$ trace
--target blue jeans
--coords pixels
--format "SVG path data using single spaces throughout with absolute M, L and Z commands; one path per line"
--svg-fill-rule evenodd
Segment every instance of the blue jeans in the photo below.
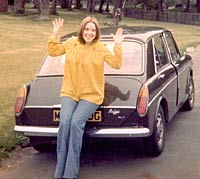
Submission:
M 61 98 L 61 109 L 60 118 L 59 129 L 57 137 L 57 163 L 54 177 L 57 178 L 77 178 L 80 165 L 80 156 L 82 144 L 82 141 L 84 130 L 85 125 L 88 118 L 95 112 L 98 107 L 98 105 L 87 101 L 85 100 L 81 100 L 78 102 L 69 97 L 66 96 Z

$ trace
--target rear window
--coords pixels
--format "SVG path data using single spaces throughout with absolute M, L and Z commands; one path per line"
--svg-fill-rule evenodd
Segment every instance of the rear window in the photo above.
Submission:
M 143 48 L 142 44 L 134 41 L 135 42 L 123 42 L 123 60 L 122 65 L 120 69 L 115 69 L 111 68 L 108 64 L 105 63 L 105 68 L 104 73 L 107 74 L 141 74 L 143 71 Z M 66 55 L 62 55 L 62 56 L 55 57 L 47 56 L 47 57 L 43 63 L 40 70 L 38 74 L 38 76 L 42 76 L 59 75 L 63 75 L 64 70 L 65 56 Z M 113 42 L 105 42 L 106 45 L 109 50 L 113 53 Z
M 40 70 L 38 74 L 38 76 L 42 76 L 59 75 L 63 75 L 64 71 L 65 57 L 65 55 L 61 55 L 61 56 L 54 57 L 48 56 L 47 57 L 43 63 Z
M 135 41 L 131 41 L 133 42 L 123 42 L 123 46 L 122 44 L 123 50 L 123 58 L 122 65 L 120 69 L 115 69 L 111 68 L 108 64 L 105 63 L 105 74 L 141 74 L 143 71 L 143 48 L 142 44 Z M 109 50 L 113 53 L 113 42 L 106 42 L 106 44 Z

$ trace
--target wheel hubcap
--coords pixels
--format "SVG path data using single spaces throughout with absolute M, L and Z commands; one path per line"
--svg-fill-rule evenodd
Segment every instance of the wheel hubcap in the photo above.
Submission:
M 164 128 L 163 123 L 162 115 L 159 113 L 158 112 L 157 119 L 157 125 L 156 123 L 157 131 L 157 137 L 156 135 L 158 145 L 161 146 L 163 141 Z
M 189 97 L 190 103 L 192 106 L 194 99 L 194 91 L 192 82 L 190 82 L 189 89 Z

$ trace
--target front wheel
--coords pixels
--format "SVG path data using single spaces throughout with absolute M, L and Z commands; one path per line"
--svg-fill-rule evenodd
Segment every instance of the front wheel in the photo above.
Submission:
M 190 77 L 190 79 L 188 87 L 188 97 L 184 104 L 183 103 L 182 109 L 186 111 L 189 111 L 193 109 L 194 107 L 195 96 L 195 92 L 194 81 L 192 77 Z
M 153 157 L 159 156 L 162 152 L 164 148 L 165 144 L 165 118 L 164 111 L 162 106 L 159 106 L 154 123 L 153 133 L 149 138 L 145 139 L 145 144 L 148 154 Z

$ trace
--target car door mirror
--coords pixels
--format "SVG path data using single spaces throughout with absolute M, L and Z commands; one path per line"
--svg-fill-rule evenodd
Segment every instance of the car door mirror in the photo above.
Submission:
M 192 59 L 191 54 L 187 53 L 185 53 L 182 57 L 181 55 L 180 61 L 184 61 L 186 59 Z
M 181 61 L 185 60 L 186 56 L 184 54 L 182 57 L 181 55 L 180 61 Z

